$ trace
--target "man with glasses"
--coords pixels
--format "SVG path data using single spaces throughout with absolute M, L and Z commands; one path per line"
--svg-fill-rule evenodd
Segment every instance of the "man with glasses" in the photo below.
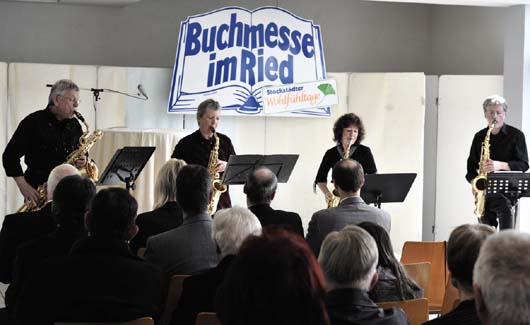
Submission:
M 485 169 L 487 173 L 498 171 L 526 171 L 529 167 L 527 149 L 523 132 L 505 123 L 506 114 L 508 106 L 506 100 L 502 97 L 498 95 L 493 95 L 486 98 L 483 104 L 484 117 L 489 125 L 475 134 L 472 144 L 467 162 L 467 170 L 466 179 L 470 182 L 478 175 L 479 163 L 481 159 L 481 154 L 482 144 L 485 139 L 488 128 L 495 122 L 494 126 L 491 132 L 489 143 L 490 159 L 486 162 Z M 510 201 L 503 195 L 499 193 L 488 193 L 486 196 L 484 214 L 480 222 L 496 227 L 502 230 L 514 227 Z
M 32 113 L 21 121 L 5 149 L 3 155 L 3 164 L 7 176 L 13 178 L 26 201 L 38 202 L 39 195 L 36 188 L 45 182 L 51 170 L 56 166 L 65 162 L 68 155 L 78 147 L 79 139 L 83 132 L 80 124 L 74 117 L 74 113 L 79 104 L 79 88 L 73 81 L 64 79 L 56 82 L 51 89 L 47 108 Z M 20 162 L 22 156 L 28 168 L 23 172 Z M 76 167 L 81 167 L 86 163 L 86 159 L 79 159 Z

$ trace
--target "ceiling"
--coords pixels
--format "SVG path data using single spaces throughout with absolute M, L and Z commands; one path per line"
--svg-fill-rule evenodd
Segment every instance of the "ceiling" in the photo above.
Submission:
M 140 1 L 142 0 L 0 0 L 4 2 L 24 2 L 41 3 L 45 3 L 49 4 L 53 3 L 58 4 L 74 4 L 83 5 L 104 6 L 108 6 L 121 7 L 129 5 Z
M 477 6 L 503 7 L 509 6 L 518 5 L 523 5 L 530 4 L 530 0 L 363 0 L 366 1 L 375 1 L 392 2 L 415 3 L 431 4 L 448 5 L 454 5 Z

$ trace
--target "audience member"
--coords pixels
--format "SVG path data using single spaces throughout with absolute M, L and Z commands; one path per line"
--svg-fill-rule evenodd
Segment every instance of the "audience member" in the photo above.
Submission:
M 430 325 L 443 324 L 480 324 L 476 311 L 475 304 L 475 299 L 473 291 L 473 269 L 483 243 L 490 236 L 496 232 L 491 226 L 483 224 L 465 224 L 456 228 L 451 232 L 447 246 L 447 262 L 451 277 L 452 283 L 459 293 L 459 298 L 460 302 L 457 307 L 450 312 L 440 317 L 425 323 Z
M 96 188 L 94 184 L 90 179 L 76 175 L 72 175 L 64 178 L 58 183 L 53 193 L 52 214 L 57 226 L 56 230 L 52 233 L 23 244 L 18 248 L 14 265 L 13 280 L 6 293 L 6 306 L 11 313 L 14 309 L 19 291 L 27 279 L 32 270 L 44 261 L 51 258 L 63 257 L 67 255 L 75 241 L 87 236 L 87 232 L 84 224 L 84 215 L 90 202 L 96 193 Z
M 242 325 L 315 325 L 328 324 L 323 298 L 325 293 L 323 285 L 323 278 L 317 262 L 303 238 L 288 231 L 280 229 L 270 229 L 264 228 L 262 236 L 250 236 L 243 244 L 217 293 L 216 300 L 216 313 L 222 325 Z
M 278 184 L 276 175 L 266 167 L 260 167 L 249 174 L 243 190 L 247 198 L 247 205 L 252 212 L 257 216 L 263 227 L 270 225 L 276 225 L 299 234 L 303 237 L 304 235 L 302 223 L 300 216 L 296 213 L 273 209 L 270 205 L 276 194 L 277 184 Z
M 357 225 L 363 222 L 372 222 L 380 225 L 388 232 L 390 232 L 390 215 L 386 212 L 366 204 L 360 196 L 361 189 L 364 184 L 364 173 L 362 165 L 354 160 L 347 159 L 337 162 L 333 168 L 332 173 L 332 179 L 341 201 L 337 207 L 321 210 L 314 213 L 309 223 L 307 238 L 309 244 L 316 256 L 318 256 L 321 244 L 324 239 L 330 232 L 340 230 L 349 225 Z
M 130 252 L 127 241 L 135 235 L 138 229 L 135 223 L 137 208 L 136 200 L 125 190 L 120 188 L 102 189 L 93 199 L 85 220 L 90 236 L 75 243 L 69 256 L 62 258 L 45 261 L 35 269 L 22 289 L 16 311 L 16 317 L 20 324 L 52 324 L 57 321 L 70 322 L 121 322 L 143 317 L 158 319 L 166 297 L 167 288 L 167 280 L 162 271 L 155 266 L 137 257 Z
M 381 309 L 368 297 L 368 292 L 375 284 L 378 278 L 376 270 L 378 255 L 377 245 L 369 233 L 357 226 L 348 226 L 338 232 L 331 232 L 325 239 L 318 259 L 326 280 L 326 286 L 327 290 L 326 303 L 331 325 L 360 324 L 409 324 L 406 315 L 400 308 Z
M 6 215 L 0 233 L 0 282 L 6 283 L 11 283 L 13 271 L 13 265 L 16 255 L 16 251 L 19 246 L 28 241 L 53 232 L 56 228 L 56 224 L 52 216 L 51 202 L 53 199 L 53 192 L 56 186 L 61 179 L 67 176 L 74 175 L 79 175 L 79 171 L 74 166 L 67 164 L 62 164 L 54 168 L 50 173 L 46 184 L 47 192 L 47 199 L 48 203 L 41 209 L 37 211 L 17 213 Z
M 369 292 L 369 297 L 375 302 L 381 302 L 407 300 L 422 298 L 424 295 L 424 290 L 417 285 L 407 274 L 400 262 L 395 258 L 391 242 L 388 234 L 385 229 L 378 225 L 370 222 L 364 222 L 358 225 L 368 232 L 374 239 L 377 245 L 378 253 L 378 261 L 377 268 L 378 280 L 375 286 Z
M 187 165 L 182 168 L 176 178 L 177 201 L 182 208 L 184 220 L 182 225 L 176 228 L 148 238 L 145 259 L 159 266 L 168 274 L 192 274 L 212 268 L 217 265 L 218 259 L 215 246 L 211 235 L 212 219 L 207 212 L 211 190 L 211 180 L 207 169 L 199 165 Z
M 218 266 L 207 271 L 201 274 L 192 276 L 184 280 L 182 292 L 176 311 L 173 315 L 172 324 L 177 325 L 194 325 L 196 316 L 200 312 L 215 312 L 214 305 L 214 299 L 217 288 L 222 282 L 229 267 L 237 254 L 242 243 L 250 235 L 259 235 L 261 231 L 261 224 L 255 215 L 248 208 L 236 207 L 221 210 L 216 213 L 212 228 L 212 236 L 220 253 L 221 259 Z
M 501 324 L 529 324 L 530 320 L 530 254 L 530 233 L 519 233 L 513 230 L 505 230 L 490 236 L 485 242 L 480 250 L 479 256 L 475 264 L 473 275 L 473 284 L 478 316 L 482 324 L 486 325 Z
M 139 248 L 146 247 L 147 238 L 154 235 L 164 232 L 177 227 L 181 225 L 183 221 L 182 210 L 180 206 L 177 202 L 176 189 L 176 180 L 179 170 L 187 164 L 182 160 L 172 158 L 164 164 L 158 173 L 155 185 L 155 196 L 156 202 L 153 211 L 143 213 L 138 215 L 136 222 L 139 229 L 138 234 L 131 240 L 130 245 L 132 252 L 136 254 Z

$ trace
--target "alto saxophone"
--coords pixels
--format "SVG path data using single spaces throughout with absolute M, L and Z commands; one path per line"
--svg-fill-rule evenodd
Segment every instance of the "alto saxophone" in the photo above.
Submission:
M 78 111 L 74 111 L 75 117 L 85 125 L 86 131 L 80 136 L 78 148 L 69 154 L 65 163 L 75 166 L 76 160 L 86 156 L 90 148 L 103 136 L 103 132 L 100 130 L 96 130 L 91 134 L 89 134 L 89 127 L 84 118 Z M 36 204 L 31 201 L 26 201 L 16 212 L 24 212 L 37 211 L 43 208 L 47 201 L 47 196 L 45 184 L 42 184 L 37 187 L 39 198 Z M 99 171 L 97 165 L 90 158 L 85 165 L 80 171 L 83 174 L 87 176 L 95 182 L 98 180 L 98 175 Z
M 215 169 L 218 162 L 218 154 L 220 141 L 218 136 L 213 128 L 212 129 L 213 135 L 215 143 L 213 148 L 210 154 L 208 166 L 208 171 L 210 175 L 211 179 L 211 183 L 212 193 L 210 201 L 208 207 L 208 214 L 213 215 L 216 211 L 219 199 L 221 194 L 227 191 L 227 186 L 221 182 L 219 173 Z
M 334 189 L 331 194 L 326 197 L 327 208 L 337 207 L 339 205 L 340 201 L 340 197 L 338 196 L 338 192 Z M 347 148 L 344 152 L 343 155 L 342 160 L 349 159 L 350 147 L 351 149 L 352 144 L 353 144 L 351 140 L 350 140 Z
M 480 157 L 478 175 L 472 180 L 471 184 L 474 197 L 474 206 L 475 204 L 474 212 L 476 216 L 480 219 L 483 217 L 485 208 L 485 197 L 487 190 L 487 179 L 486 164 L 490 159 L 490 136 L 493 129 L 496 123 L 496 120 L 494 120 L 488 129 L 481 148 L 481 155 Z

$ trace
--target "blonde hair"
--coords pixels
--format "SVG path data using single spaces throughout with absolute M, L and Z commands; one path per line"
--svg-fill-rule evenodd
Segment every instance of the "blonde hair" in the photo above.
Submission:
M 155 185 L 155 202 L 154 209 L 158 209 L 168 202 L 177 202 L 176 195 L 177 192 L 176 187 L 176 179 L 179 172 L 182 167 L 186 165 L 186 161 L 179 159 L 171 158 L 163 165 L 158 174 Z

